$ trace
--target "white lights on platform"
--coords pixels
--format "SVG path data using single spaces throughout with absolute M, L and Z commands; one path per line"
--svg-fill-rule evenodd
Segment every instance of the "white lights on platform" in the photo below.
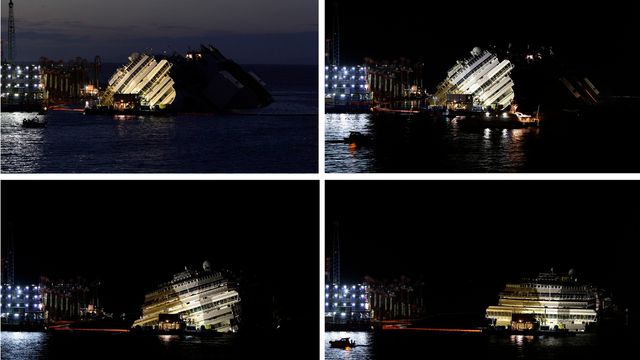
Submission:
M 342 312 L 344 313 L 341 313 L 341 316 L 344 317 L 346 316 L 346 313 Z

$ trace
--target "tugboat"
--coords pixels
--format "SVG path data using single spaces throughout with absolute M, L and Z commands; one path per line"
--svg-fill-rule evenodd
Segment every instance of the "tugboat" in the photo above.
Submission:
M 27 128 L 42 128 L 46 127 L 48 121 L 44 120 L 40 120 L 36 117 L 33 118 L 29 119 L 24 119 L 23 118 L 22 127 Z
M 331 347 L 334 348 L 348 349 L 351 348 L 356 347 L 356 345 L 355 341 L 350 340 L 350 338 L 340 338 L 342 339 L 338 340 L 329 341 Z

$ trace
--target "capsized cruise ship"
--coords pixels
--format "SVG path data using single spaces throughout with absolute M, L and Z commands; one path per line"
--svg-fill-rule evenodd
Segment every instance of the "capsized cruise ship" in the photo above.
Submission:
M 471 52 L 471 57 L 458 61 L 448 72 L 446 79 L 438 85 L 435 96 L 437 105 L 445 106 L 450 100 L 452 95 L 465 95 L 472 96 L 474 105 L 484 108 L 493 107 L 499 109 L 503 109 L 510 105 L 514 98 L 513 82 L 510 76 L 514 66 L 508 59 L 500 61 L 496 55 L 476 47 Z
M 107 88 L 101 97 L 101 105 L 113 105 L 124 107 L 131 99 L 143 106 L 154 107 L 164 107 L 170 104 L 175 100 L 176 92 L 173 86 L 174 82 L 170 75 L 171 63 L 165 59 L 158 61 L 152 56 L 147 54 L 141 54 L 135 52 L 128 57 L 128 63 L 124 66 L 118 69 L 109 80 Z
M 217 49 L 210 45 L 201 45 L 200 50 L 190 51 L 184 55 L 158 56 L 134 52 L 128 58 L 128 63 L 118 69 L 111 77 L 105 90 L 100 96 L 99 107 L 103 110 L 162 110 L 168 108 L 178 111 L 205 112 L 239 109 L 262 108 L 274 100 L 266 89 L 266 84 L 253 72 L 244 70 L 241 66 L 226 57 Z
M 212 271 L 209 262 L 205 261 L 202 270 L 198 271 L 186 268 L 185 271 L 175 274 L 171 280 L 158 286 L 157 290 L 146 294 L 142 310 L 142 316 L 133 323 L 133 327 L 161 329 L 160 318 L 179 318 L 186 326 L 222 332 L 237 332 L 240 319 L 240 297 L 235 283 L 230 279 L 230 275 L 222 272 Z
M 598 320 L 599 302 L 597 289 L 591 285 L 579 282 L 575 275 L 573 268 L 567 274 L 545 273 L 540 273 L 536 278 L 524 279 L 514 283 L 508 283 L 500 295 L 497 306 L 489 306 L 486 311 L 486 318 L 490 320 L 494 327 L 516 330 L 553 330 L 584 331 Z

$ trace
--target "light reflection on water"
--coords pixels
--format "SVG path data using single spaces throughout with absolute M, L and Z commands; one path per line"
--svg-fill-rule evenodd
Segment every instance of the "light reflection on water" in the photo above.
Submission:
M 371 148 L 367 146 L 359 146 L 342 142 L 344 138 L 348 137 L 351 132 L 359 132 L 366 135 L 371 135 L 372 132 L 369 114 L 326 114 L 327 118 L 325 132 L 326 151 L 325 152 L 325 164 L 327 172 L 369 172 L 373 171 L 374 163 L 374 154 Z
M 296 335 L 286 337 L 272 334 L 253 334 L 242 336 L 235 334 L 225 334 L 220 336 L 208 337 L 185 335 L 163 335 L 120 333 L 37 332 L 9 332 L 1 331 L 1 351 L 0 358 L 10 360 L 24 360 L 63 359 L 68 360 L 105 359 L 112 360 L 116 359 L 191 360 L 214 359 L 222 360 L 255 359 L 267 359 L 278 358 L 283 360 L 306 358 L 317 359 L 317 347 L 307 346 L 316 342 L 311 339 Z M 307 355 L 302 349 L 309 350 Z
M 380 117 L 369 114 L 326 114 L 325 123 L 325 166 L 327 172 L 348 172 L 352 173 L 367 172 L 512 172 L 525 171 L 531 155 L 525 143 L 537 140 L 539 133 L 539 128 L 511 129 L 470 129 L 461 127 L 456 119 L 408 117 Z M 353 131 L 373 135 L 373 144 L 359 147 L 355 149 L 341 141 Z
M 47 334 L 40 332 L 9 332 L 1 331 L 0 336 L 1 342 L 0 346 L 1 350 L 1 358 L 12 360 L 44 359 L 46 351 L 45 350 L 47 339 Z
M 366 359 L 373 359 L 373 351 L 372 347 L 373 343 L 372 334 L 369 332 L 325 332 L 325 360 L 350 359 L 357 360 Z M 346 350 L 338 348 L 331 348 L 329 342 L 330 341 L 341 339 L 345 337 L 348 337 L 356 342 L 356 347 Z
M 475 334 L 420 332 L 385 331 L 381 333 L 361 332 L 325 332 L 325 360 L 349 360 L 440 359 L 491 359 L 502 360 L 519 358 L 528 359 L 589 359 L 618 358 L 615 354 L 623 354 L 630 351 L 634 343 L 626 335 L 616 336 L 593 334 L 579 334 L 573 337 L 561 337 L 516 335 L 512 336 Z M 349 351 L 331 348 L 328 341 L 348 337 L 365 346 L 357 346 Z
M 7 162 L 14 163 L 13 159 L 25 170 L 22 172 L 38 172 L 41 161 L 44 146 L 43 139 L 47 128 L 23 128 L 22 123 L 25 118 L 33 118 L 37 113 L 1 113 L 2 131 L 2 151 L 1 155 L 3 163 Z M 40 119 L 44 116 L 38 116 Z
M 21 123 L 25 113 L 1 113 L 1 137 L 2 173 L 70 173 L 77 172 L 128 173 L 137 172 L 164 173 L 246 173 L 317 172 L 317 116 L 304 114 L 279 117 L 275 116 L 191 114 L 164 117 L 144 116 L 85 116 L 81 113 L 56 111 L 45 114 L 48 124 L 45 128 L 22 128 Z

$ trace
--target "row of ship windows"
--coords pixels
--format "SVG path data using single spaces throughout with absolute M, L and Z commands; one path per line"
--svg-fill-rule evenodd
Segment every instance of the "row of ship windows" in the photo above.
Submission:
M 156 83 L 160 78 L 165 76 L 166 74 L 166 68 L 170 67 L 170 65 L 167 61 L 162 67 L 147 83 L 140 92 L 141 93 L 146 93 L 152 85 L 156 84 Z
M 513 292 L 515 293 L 503 294 L 502 297 L 509 298 L 513 297 L 520 298 L 526 298 L 530 300 L 547 299 L 556 299 L 585 300 L 589 300 L 593 298 L 585 295 L 558 294 L 554 293 L 555 294 L 548 294 L 536 292 L 532 293 L 528 292 Z
M 509 72 L 512 68 L 508 66 L 501 70 L 483 84 L 476 92 L 480 91 L 484 91 L 491 87 L 492 86 L 494 86 L 499 79 L 501 77 L 505 78 L 508 76 L 507 72 Z
M 171 293 L 168 295 L 161 297 L 154 301 L 154 303 L 162 302 L 168 299 L 172 298 L 176 296 L 180 296 L 191 292 L 198 292 L 198 291 L 203 289 L 208 288 L 214 289 L 222 286 L 226 284 L 227 283 L 221 280 L 216 282 L 209 283 L 195 287 L 183 290 L 177 293 Z
M 588 288 L 585 286 L 575 286 L 555 285 L 533 284 L 528 283 L 524 283 L 522 284 L 517 284 L 509 286 L 510 287 L 531 288 L 557 289 L 563 288 L 561 289 L 565 290 L 577 290 L 584 291 Z
M 560 314 L 537 314 L 544 318 L 550 319 L 571 320 L 569 319 L 591 320 L 595 320 L 597 316 L 593 315 L 582 315 Z M 512 317 L 513 314 L 510 312 L 488 311 L 486 316 L 495 317 Z
M 141 65 L 137 67 L 135 71 L 134 71 L 129 75 L 127 79 L 129 81 L 125 81 L 117 90 L 117 92 L 121 92 L 124 88 L 125 87 L 129 85 L 131 81 L 135 78 L 142 69 L 147 67 L 150 62 L 151 62 L 152 58 L 148 57 L 150 58 L 145 59 Z
M 463 82 L 473 74 L 474 74 L 486 64 L 492 62 L 496 58 L 492 56 L 489 56 L 481 62 L 474 65 L 470 65 L 469 67 L 462 69 L 465 70 L 469 70 L 467 74 L 465 74 L 463 78 L 455 83 L 458 85 Z M 453 76 L 455 77 L 460 74 L 457 74 Z
M 239 297 L 240 296 L 236 295 L 231 297 L 220 300 L 210 303 L 182 312 L 183 315 L 188 315 L 197 312 L 205 310 L 219 306 L 227 303 L 234 302 L 239 300 Z
M 197 282 L 201 283 L 206 280 L 209 279 L 216 277 L 220 277 L 222 275 L 219 273 L 216 273 L 202 277 L 197 278 L 189 281 L 183 281 L 179 280 L 170 282 L 169 283 L 165 283 L 161 285 L 161 289 L 157 290 L 158 291 L 171 291 L 176 284 L 176 282 L 179 282 L 179 285 L 191 284 Z

